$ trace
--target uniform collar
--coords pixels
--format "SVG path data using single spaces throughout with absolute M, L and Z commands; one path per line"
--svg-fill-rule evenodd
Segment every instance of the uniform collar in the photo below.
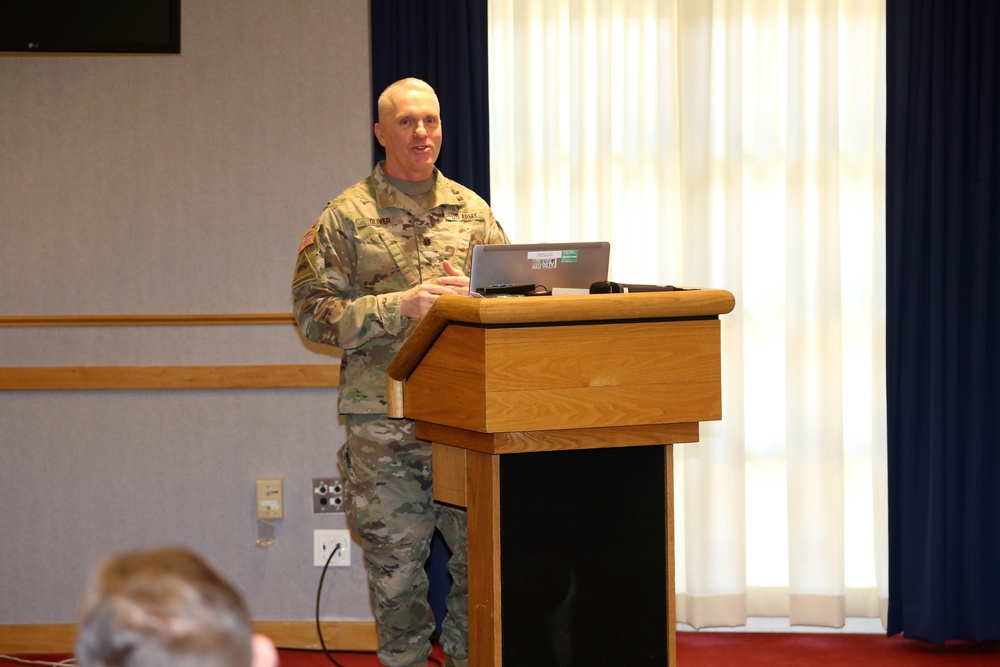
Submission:
M 371 176 L 371 182 L 379 208 L 402 208 L 415 216 L 426 211 L 417 209 L 416 203 L 412 199 L 390 183 L 383 169 L 384 162 L 378 162 Z M 434 167 L 435 184 L 431 191 L 433 196 L 430 200 L 430 205 L 429 209 L 448 205 L 460 208 L 465 207 L 465 200 L 461 193 L 450 180 L 445 177 L 438 169 Z

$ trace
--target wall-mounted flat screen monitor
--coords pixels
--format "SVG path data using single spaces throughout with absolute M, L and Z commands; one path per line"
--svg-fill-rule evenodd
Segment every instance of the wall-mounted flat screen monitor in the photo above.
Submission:
M 70 53 L 180 53 L 180 0 L 0 0 L 0 52 Z

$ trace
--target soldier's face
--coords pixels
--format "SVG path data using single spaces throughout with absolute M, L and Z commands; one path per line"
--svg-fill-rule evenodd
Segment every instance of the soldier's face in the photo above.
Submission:
M 430 177 L 440 151 L 442 135 L 439 104 L 436 95 L 428 91 L 403 89 L 392 96 L 392 109 L 385 119 L 380 117 L 374 128 L 376 137 L 386 152 L 385 170 L 391 176 L 410 181 L 419 181 Z

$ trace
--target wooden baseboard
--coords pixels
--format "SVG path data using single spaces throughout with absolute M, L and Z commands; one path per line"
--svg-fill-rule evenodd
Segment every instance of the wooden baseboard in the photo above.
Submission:
M 76 633 L 76 623 L 64 624 L 0 625 L 0 654 L 13 655 L 52 654 L 72 654 Z M 374 621 L 321 621 L 323 641 L 329 651 L 374 651 L 378 648 L 376 628 Z M 322 650 L 314 621 L 260 621 L 254 623 L 255 631 L 271 638 L 278 648 Z
M 31 625 L 0 625 L 0 653 L 10 655 L 19 655 L 52 653 L 57 654 L 72 653 L 76 630 L 76 624 L 35 624 Z
M 377 626 L 374 621 L 321 621 L 323 640 L 328 650 L 347 651 L 377 651 Z M 315 621 L 262 621 L 254 623 L 255 631 L 271 638 L 279 648 L 309 649 L 323 649 L 317 634 Z

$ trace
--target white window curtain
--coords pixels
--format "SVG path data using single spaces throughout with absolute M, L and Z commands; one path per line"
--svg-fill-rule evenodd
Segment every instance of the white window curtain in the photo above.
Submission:
M 702 425 L 701 443 L 675 446 L 676 577 L 678 621 L 698 627 L 745 626 L 748 617 L 787 617 L 792 625 L 842 627 L 847 617 L 883 617 L 888 592 L 887 575 L 884 354 L 884 248 L 885 0 L 490 0 L 491 191 L 493 208 L 514 241 L 610 240 L 613 281 L 713 287 L 733 291 L 738 305 L 723 321 L 723 421 Z

